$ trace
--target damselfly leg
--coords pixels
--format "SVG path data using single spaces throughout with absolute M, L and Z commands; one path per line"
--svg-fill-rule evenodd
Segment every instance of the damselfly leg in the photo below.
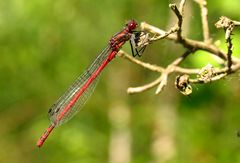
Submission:
M 131 49 L 133 57 L 137 56 L 141 57 L 142 53 L 145 51 L 146 47 L 150 42 L 150 38 L 149 33 L 142 31 L 134 31 L 132 35 L 131 34 L 130 43 Z

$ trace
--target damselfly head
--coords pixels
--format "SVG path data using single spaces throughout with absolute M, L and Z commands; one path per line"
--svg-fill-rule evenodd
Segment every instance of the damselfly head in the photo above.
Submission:
M 130 20 L 126 25 L 130 31 L 131 31 L 137 28 L 138 25 L 136 21 L 134 20 Z

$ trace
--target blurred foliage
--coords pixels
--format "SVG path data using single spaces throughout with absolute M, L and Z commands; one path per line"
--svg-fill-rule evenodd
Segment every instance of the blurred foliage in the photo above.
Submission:
M 156 96 L 153 90 L 133 96 L 129 96 L 124 92 L 128 86 L 143 84 L 154 79 L 156 75 L 118 58 L 113 61 L 106 69 L 93 96 L 81 112 L 68 123 L 55 130 L 42 149 L 38 149 L 35 145 L 38 138 L 48 124 L 47 115 L 48 108 L 86 67 L 107 43 L 113 34 L 121 29 L 126 20 L 134 18 L 139 21 L 144 21 L 165 29 L 171 12 L 168 8 L 168 4 L 175 1 L 147 0 L 149 1 L 125 0 L 114 1 L 110 0 L 34 0 L 30 1 L 24 0 L 0 0 L 0 124 L 0 162 L 8 163 L 23 162 L 82 162 L 87 163 L 108 162 L 109 140 L 111 129 L 108 117 L 108 112 L 112 101 L 122 100 L 129 108 L 131 113 L 132 163 L 148 162 L 152 159 L 151 149 L 153 124 L 155 111 L 161 108 L 161 104 L 168 102 L 168 98 L 175 97 L 174 105 L 177 109 L 176 130 L 175 140 L 176 144 L 176 155 L 171 162 L 219 162 L 240 162 L 240 141 L 235 132 L 240 126 L 239 120 L 240 114 L 240 89 L 238 73 L 224 80 L 208 84 L 194 86 L 194 94 L 190 97 L 186 97 L 177 92 L 173 84 L 161 94 Z M 210 30 L 214 40 L 221 40 L 221 47 L 225 48 L 223 31 L 217 31 L 214 27 L 214 23 L 223 15 L 239 20 L 240 16 L 238 0 L 224 1 L 212 0 L 208 2 Z M 184 50 L 178 46 L 167 41 L 162 41 L 149 46 L 141 60 L 156 64 L 167 65 L 172 59 L 180 54 L 175 52 Z M 192 15 L 185 15 L 190 21 L 188 36 L 198 40 L 202 39 L 201 30 L 201 24 L 198 6 L 191 1 L 186 1 L 190 7 Z M 209 60 L 204 57 L 195 57 L 200 54 L 194 54 L 183 66 L 201 66 Z M 234 54 L 239 53 L 239 33 L 235 32 Z M 112 73 L 118 72 L 125 74 L 116 79 L 116 84 L 108 81 Z M 123 89 L 117 89 L 117 95 L 113 96 L 109 85 L 113 84 L 117 87 L 124 83 Z M 130 52 L 128 44 L 123 48 Z

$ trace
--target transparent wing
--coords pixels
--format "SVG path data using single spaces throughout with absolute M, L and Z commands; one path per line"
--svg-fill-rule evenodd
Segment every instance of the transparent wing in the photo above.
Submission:
M 99 67 L 103 61 L 107 58 L 108 54 L 111 49 L 109 45 L 102 51 L 94 61 L 83 74 L 79 76 L 76 80 L 67 90 L 57 101 L 49 110 L 48 114 L 51 122 L 58 126 L 66 122 L 74 116 L 82 107 L 86 102 L 89 97 L 90 97 L 96 86 L 98 82 L 98 77 L 90 83 L 88 87 L 81 95 L 78 99 L 64 115 L 59 122 L 57 119 L 58 115 L 62 112 L 69 103 L 74 96 L 88 80 L 92 75 Z

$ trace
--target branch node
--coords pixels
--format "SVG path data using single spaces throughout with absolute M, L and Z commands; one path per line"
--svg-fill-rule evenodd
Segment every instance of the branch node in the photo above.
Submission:
M 160 83 L 157 88 L 155 92 L 155 94 L 159 94 L 164 88 L 167 84 L 168 75 L 166 74 L 162 74 Z

